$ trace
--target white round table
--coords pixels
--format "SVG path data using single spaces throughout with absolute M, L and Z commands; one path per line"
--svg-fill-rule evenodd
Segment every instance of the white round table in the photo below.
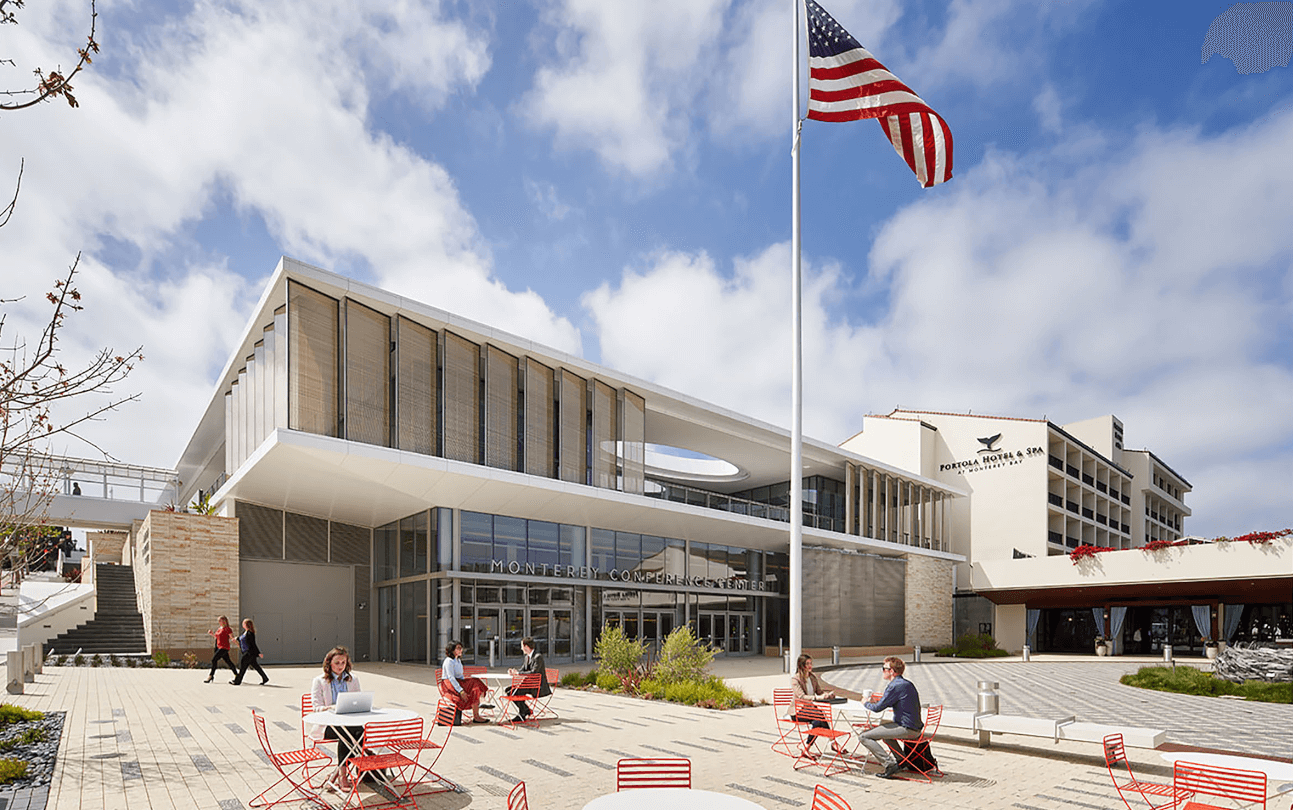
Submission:
M 693 808 L 700 810 L 764 810 L 760 805 L 743 798 L 726 794 L 702 790 L 679 788 L 647 788 L 627 790 L 601 796 L 584 805 L 584 810 L 657 810 L 661 807 L 682 810 Z
M 1171 763 L 1178 761 L 1265 773 L 1269 781 L 1268 786 L 1277 793 L 1287 792 L 1293 790 L 1293 784 L 1280 785 L 1271 783 L 1287 781 L 1293 782 L 1293 763 L 1289 763 L 1266 759 L 1236 755 L 1201 752 L 1170 752 L 1161 754 L 1161 758 Z
M 363 726 L 373 722 L 386 721 L 399 721 L 415 719 L 419 716 L 417 712 L 410 709 L 396 708 L 375 708 L 367 712 L 357 712 L 338 714 L 333 709 L 329 709 L 313 712 L 302 717 L 302 721 L 308 725 L 344 727 L 351 726 Z

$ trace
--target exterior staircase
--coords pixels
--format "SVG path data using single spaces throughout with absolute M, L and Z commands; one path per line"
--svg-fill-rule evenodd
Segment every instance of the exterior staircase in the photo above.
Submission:
M 47 644 L 47 653 L 74 654 L 78 649 L 85 654 L 137 654 L 146 652 L 143 618 L 137 607 L 135 592 L 133 567 L 109 563 L 97 563 L 95 569 L 95 581 L 97 604 L 95 615 L 92 620 L 56 637 Z

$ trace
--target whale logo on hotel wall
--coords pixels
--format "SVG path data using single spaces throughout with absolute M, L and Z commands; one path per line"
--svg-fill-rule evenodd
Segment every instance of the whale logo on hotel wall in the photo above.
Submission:
M 996 452 L 1000 449 L 995 446 L 1002 438 L 1002 434 L 998 433 L 990 437 L 982 438 L 976 440 L 985 446 L 978 450 L 979 453 L 992 452 Z

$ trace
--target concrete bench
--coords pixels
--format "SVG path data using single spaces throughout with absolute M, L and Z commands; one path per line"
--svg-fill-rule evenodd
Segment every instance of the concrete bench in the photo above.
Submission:
M 1164 730 L 1103 724 L 1077 721 L 1073 716 L 1054 719 L 995 714 L 979 714 L 970 711 L 944 710 L 941 723 L 945 727 L 979 732 L 979 746 L 986 747 L 989 743 L 991 733 L 1002 733 L 1047 738 L 1057 742 L 1061 740 L 1101 743 L 1106 735 L 1122 733 L 1125 746 L 1153 749 L 1165 742 L 1166 734 Z

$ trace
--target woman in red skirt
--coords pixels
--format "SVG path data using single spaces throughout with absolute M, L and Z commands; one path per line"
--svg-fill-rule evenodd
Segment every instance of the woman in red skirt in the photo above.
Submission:
M 450 641 L 445 648 L 446 657 L 442 666 L 441 680 L 439 686 L 441 693 L 455 704 L 459 712 L 470 709 L 473 715 L 472 723 L 485 723 L 489 721 L 479 714 L 481 698 L 489 691 L 486 685 L 481 679 L 473 677 L 465 677 L 460 657 L 463 651 L 462 643 L 455 641 Z

